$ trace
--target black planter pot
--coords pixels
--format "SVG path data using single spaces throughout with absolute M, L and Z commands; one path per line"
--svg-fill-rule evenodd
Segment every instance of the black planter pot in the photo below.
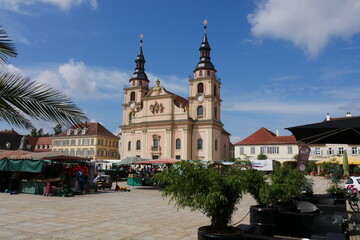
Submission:
M 253 229 L 254 234 L 271 236 L 274 235 L 276 228 L 278 220 L 278 212 L 279 214 L 278 208 L 274 207 L 266 207 L 254 206 L 250 206 L 250 225 Z
M 233 240 L 239 240 L 243 239 L 243 235 L 241 230 L 235 227 L 227 227 L 232 230 L 233 233 L 225 234 L 214 234 L 206 232 L 206 230 L 211 226 L 203 226 L 198 229 L 198 240 L 210 240 L 214 239 Z
M 292 200 L 278 200 L 273 202 L 272 206 L 278 208 L 279 211 L 293 211 L 295 207 L 294 205 L 294 201 Z
M 333 192 L 329 194 L 331 195 L 330 196 L 336 200 L 339 199 L 344 199 L 345 197 L 345 193 L 343 192 Z

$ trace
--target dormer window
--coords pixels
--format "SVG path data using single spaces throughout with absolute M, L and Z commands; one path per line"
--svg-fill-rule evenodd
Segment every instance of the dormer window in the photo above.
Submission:
M 74 131 L 74 135 L 77 135 L 78 133 L 78 129 L 75 129 Z
M 73 129 L 68 129 L 67 131 L 67 135 L 70 135 L 73 131 Z
M 89 129 L 86 128 L 82 129 L 82 135 L 84 135 L 88 130 Z

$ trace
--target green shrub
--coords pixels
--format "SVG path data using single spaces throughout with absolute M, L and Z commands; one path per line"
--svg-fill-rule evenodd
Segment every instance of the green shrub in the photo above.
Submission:
M 267 155 L 266 155 L 262 153 L 260 153 L 257 157 L 258 160 L 266 160 L 267 159 Z
M 175 200 L 177 208 L 183 208 L 188 207 L 192 210 L 199 210 L 210 218 L 212 230 L 215 232 L 225 229 L 230 224 L 232 215 L 237 210 L 236 205 L 241 199 L 243 195 L 244 189 L 243 179 L 241 175 L 243 170 L 235 165 L 234 167 L 229 166 L 211 167 L 203 164 L 198 161 L 192 162 L 182 161 L 175 164 L 162 172 L 155 175 L 154 180 L 157 183 L 165 186 L 163 193 L 163 197 L 169 197 L 170 201 Z

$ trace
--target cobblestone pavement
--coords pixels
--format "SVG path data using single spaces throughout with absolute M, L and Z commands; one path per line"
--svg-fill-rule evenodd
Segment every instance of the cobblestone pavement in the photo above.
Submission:
M 209 225 L 209 221 L 203 214 L 185 209 L 177 210 L 172 201 L 169 205 L 168 199 L 162 199 L 160 189 L 141 187 L 128 187 L 125 182 L 120 182 L 119 186 L 126 186 L 132 191 L 126 192 L 103 191 L 99 193 L 83 195 L 78 195 L 74 197 L 45 197 L 37 195 L 27 194 L 10 195 L 0 192 L 0 239 L 14 240 L 21 239 L 56 239 L 60 240 L 75 239 L 104 239 L 109 240 L 113 239 L 132 240 L 181 239 L 189 240 L 197 239 L 197 228 L 204 225 Z M 248 212 L 249 206 L 255 203 L 251 196 L 245 195 L 238 206 L 238 210 L 233 218 L 234 223 L 238 223 L 243 218 L 242 224 L 248 224 L 249 220 Z M 326 181 L 319 177 L 315 177 L 315 193 L 323 193 L 326 188 Z

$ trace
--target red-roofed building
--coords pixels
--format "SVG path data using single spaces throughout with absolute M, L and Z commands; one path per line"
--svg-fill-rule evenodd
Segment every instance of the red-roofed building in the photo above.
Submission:
M 62 152 L 60 153 L 75 155 L 80 157 L 84 157 L 96 159 L 119 159 L 119 138 L 109 131 L 104 126 L 97 122 L 87 123 L 83 126 L 74 126 L 53 137 L 52 138 L 52 151 Z
M 47 152 L 52 150 L 52 137 L 36 137 L 36 143 L 33 149 L 31 149 L 35 152 Z M 30 140 L 28 136 L 28 140 L 31 144 L 31 138 Z
M 255 160 L 260 153 L 266 154 L 268 160 L 276 160 L 280 162 L 289 161 L 293 160 L 294 155 L 298 154 L 298 146 L 296 138 L 293 136 L 279 136 L 271 131 L 265 128 L 260 128 L 260 129 L 248 137 L 241 141 L 235 144 L 235 158 L 241 158 L 245 155 L 249 156 L 251 160 Z

